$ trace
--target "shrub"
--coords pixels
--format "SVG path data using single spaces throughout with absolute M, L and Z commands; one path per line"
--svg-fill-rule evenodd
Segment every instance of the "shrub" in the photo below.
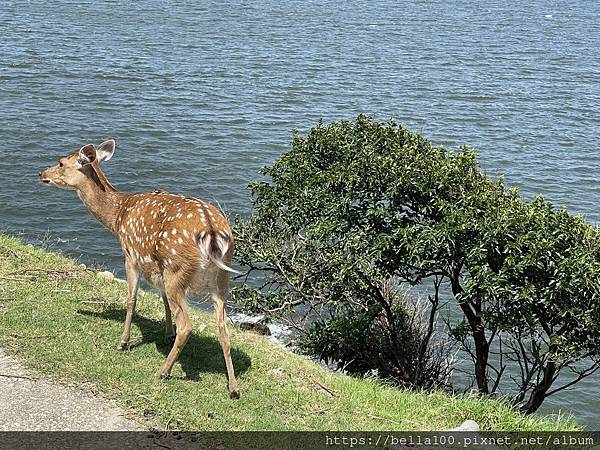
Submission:
M 446 389 L 450 387 L 449 381 L 453 366 L 453 345 L 441 332 L 436 325 L 436 315 L 439 305 L 422 299 L 415 301 L 395 286 L 391 279 L 380 287 L 386 307 L 373 303 L 360 308 L 344 308 L 345 314 L 340 307 L 328 319 L 321 318 L 315 321 L 305 334 L 298 339 L 299 346 L 306 354 L 315 355 L 349 373 L 364 376 L 373 375 L 393 382 L 407 388 L 438 389 Z

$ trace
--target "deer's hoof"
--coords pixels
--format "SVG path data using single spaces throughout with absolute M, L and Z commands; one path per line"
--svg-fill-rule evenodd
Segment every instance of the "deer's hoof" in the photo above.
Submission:
M 118 345 L 117 344 L 117 349 L 120 350 L 126 350 L 128 347 L 128 342 L 126 341 L 120 341 Z
M 155 378 L 159 381 L 165 381 L 169 379 L 170 379 L 170 374 L 168 374 L 164 373 L 160 371 L 155 374 Z
M 236 385 L 236 387 L 232 389 L 231 387 L 229 390 L 231 400 L 232 399 L 239 399 L 240 397 L 240 391 L 238 387 Z

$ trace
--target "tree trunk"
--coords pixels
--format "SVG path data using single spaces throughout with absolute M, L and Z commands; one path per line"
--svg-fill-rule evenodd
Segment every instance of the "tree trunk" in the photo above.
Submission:
M 460 307 L 468 321 L 472 332 L 475 346 L 475 376 L 479 392 L 483 394 L 489 394 L 489 388 L 487 374 L 487 365 L 489 354 L 489 347 L 485 335 L 485 330 L 482 323 L 481 317 L 479 317 L 467 302 L 461 301 L 457 298 Z M 455 298 L 464 292 L 456 274 L 451 279 L 452 290 Z
M 489 353 L 489 347 L 485 335 L 485 331 L 480 322 L 479 316 L 476 325 L 472 324 L 470 325 L 473 330 L 473 334 L 475 345 L 476 362 L 475 365 L 475 374 L 479 392 L 484 394 L 488 394 L 489 390 L 487 374 L 487 365 Z
M 522 412 L 526 414 L 532 414 L 538 409 L 546 398 L 546 394 L 550 388 L 553 382 L 553 378 L 556 370 L 556 365 L 553 361 L 549 361 L 544 370 L 543 380 L 534 387 L 528 401 L 521 409 Z
M 468 304 L 460 304 L 461 308 L 465 314 L 470 325 L 475 345 L 475 376 L 479 392 L 483 394 L 489 394 L 489 389 L 487 373 L 487 365 L 489 354 L 489 346 L 486 339 L 484 327 L 481 322 L 481 318 L 475 315 L 471 308 Z

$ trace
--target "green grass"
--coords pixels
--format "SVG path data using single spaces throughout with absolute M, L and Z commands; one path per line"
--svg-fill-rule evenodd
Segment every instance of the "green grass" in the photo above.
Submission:
M 524 417 L 498 401 L 467 396 L 451 397 L 442 393 L 417 393 L 391 388 L 373 380 L 359 379 L 332 373 L 315 363 L 276 346 L 263 337 L 230 326 L 233 358 L 241 390 L 241 400 L 231 400 L 227 393 L 225 368 L 217 337 L 214 316 L 195 309 L 191 313 L 194 332 L 173 370 L 173 379 L 164 382 L 154 380 L 154 374 L 161 364 L 168 349 L 164 335 L 162 302 L 155 293 L 140 292 L 129 351 L 116 350 L 125 314 L 126 286 L 122 283 L 104 281 L 91 271 L 83 269 L 72 259 L 23 244 L 15 238 L 0 234 L 0 347 L 19 356 L 28 366 L 61 382 L 83 384 L 116 401 L 135 415 L 147 417 L 156 426 L 193 430 L 437 430 L 454 427 L 467 419 L 476 420 L 485 430 L 573 430 L 579 427 L 564 417 Z M 332 397 L 322 385 L 334 392 Z

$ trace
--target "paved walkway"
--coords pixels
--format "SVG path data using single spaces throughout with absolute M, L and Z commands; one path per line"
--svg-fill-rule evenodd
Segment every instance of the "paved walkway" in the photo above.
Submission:
M 65 386 L 45 379 L 23 367 L 16 358 L 8 355 L 0 348 L 0 431 L 113 431 L 142 430 L 147 428 L 125 417 L 125 413 L 113 402 L 95 396 L 80 389 Z

